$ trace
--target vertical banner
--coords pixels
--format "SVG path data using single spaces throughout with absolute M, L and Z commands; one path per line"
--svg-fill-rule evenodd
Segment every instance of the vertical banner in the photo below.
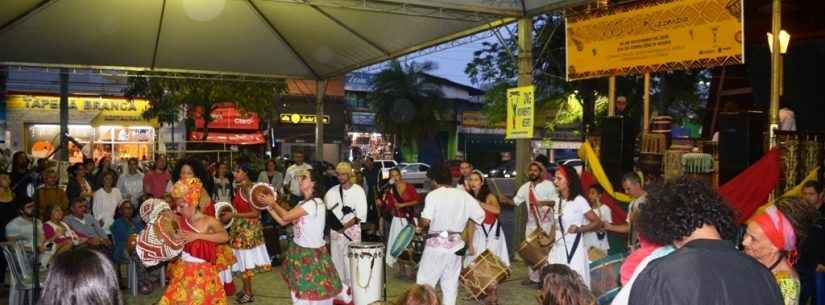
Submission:
M 534 86 L 531 85 L 508 89 L 507 92 L 507 112 L 506 135 L 506 139 L 529 139 L 533 138 L 534 126 L 534 113 L 535 109 L 534 94 Z

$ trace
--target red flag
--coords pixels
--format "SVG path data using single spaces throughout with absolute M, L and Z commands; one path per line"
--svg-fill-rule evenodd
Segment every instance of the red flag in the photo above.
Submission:
M 779 148 L 774 148 L 764 155 L 760 160 L 749 167 L 737 176 L 720 187 L 719 190 L 720 195 L 738 212 L 737 220 L 741 223 L 747 220 L 757 209 L 768 201 L 769 195 L 777 185 L 781 173 L 780 152 Z

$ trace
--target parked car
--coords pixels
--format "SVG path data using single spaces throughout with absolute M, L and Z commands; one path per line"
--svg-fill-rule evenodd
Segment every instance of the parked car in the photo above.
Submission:
M 504 163 L 503 163 L 496 167 L 492 169 L 487 173 L 488 177 L 501 178 L 515 178 L 517 174 L 515 167 L 515 161 L 509 161 Z
M 427 173 L 430 167 L 430 165 L 423 163 L 401 163 L 397 166 L 401 173 L 403 179 L 407 182 L 413 184 L 417 188 L 422 188 L 426 187 L 428 182 Z
M 398 163 L 394 160 L 374 160 L 375 167 L 376 166 L 378 166 L 381 170 L 382 176 L 382 180 L 386 180 L 389 179 L 389 171 L 390 169 L 398 166 Z

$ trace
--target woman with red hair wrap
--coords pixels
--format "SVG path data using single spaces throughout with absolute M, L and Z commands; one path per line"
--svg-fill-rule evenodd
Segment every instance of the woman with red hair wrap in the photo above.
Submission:
M 217 260 L 218 244 L 227 242 L 229 237 L 222 224 L 216 219 L 200 212 L 198 206 L 203 195 L 203 187 L 199 179 L 195 178 L 182 179 L 175 183 L 172 193 L 177 202 L 176 209 L 179 214 L 178 223 L 180 231 L 177 238 L 186 242 L 181 255 L 178 268 L 172 268 L 176 274 L 172 274 L 170 284 L 158 304 L 163 305 L 169 305 L 212 304 L 223 305 L 227 304 L 224 290 L 218 275 L 218 271 L 215 266 Z
M 756 214 L 748 221 L 746 234 L 743 241 L 745 253 L 752 257 L 771 270 L 781 290 L 785 305 L 799 305 L 800 279 L 793 266 L 798 256 L 797 247 L 805 237 L 808 227 L 812 224 L 816 211 L 813 207 L 798 199 L 781 198 L 775 204 Z

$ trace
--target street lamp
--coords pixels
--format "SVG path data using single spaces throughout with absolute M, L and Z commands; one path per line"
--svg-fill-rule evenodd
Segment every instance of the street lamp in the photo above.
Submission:
M 779 34 L 780 54 L 786 54 L 787 52 L 788 45 L 791 37 L 789 33 L 785 30 L 781 30 Z M 767 34 L 766 32 L 770 52 L 773 53 L 773 43 L 774 41 L 773 34 L 769 32 Z

